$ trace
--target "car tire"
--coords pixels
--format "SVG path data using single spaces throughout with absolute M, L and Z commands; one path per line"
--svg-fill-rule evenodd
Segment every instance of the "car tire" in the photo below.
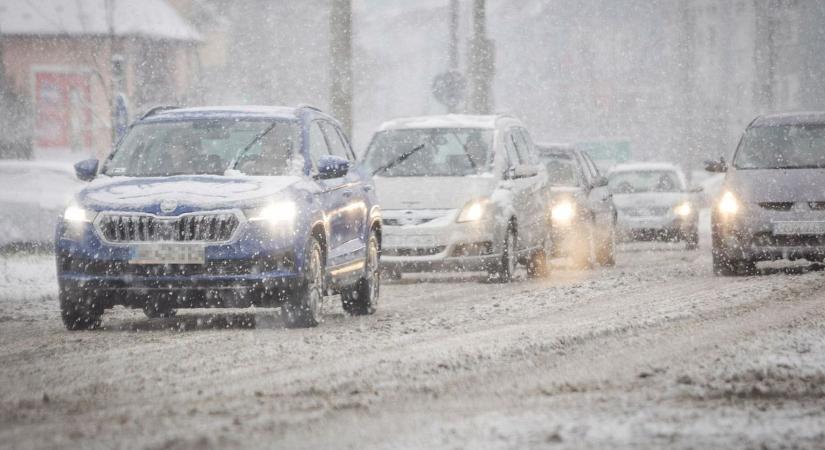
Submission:
M 175 317 L 177 310 L 171 306 L 169 295 L 164 294 L 150 297 L 144 305 L 142 309 L 147 318 L 151 319 L 168 318 Z
M 100 299 L 81 290 L 61 287 L 59 294 L 59 300 L 61 311 L 61 318 L 66 328 L 73 331 L 95 329 L 101 327 L 101 318 L 104 312 L 104 306 Z
M 712 261 L 714 274 L 718 276 L 727 276 L 725 277 L 735 276 L 754 275 L 758 272 L 755 261 L 747 259 L 734 259 L 729 257 L 726 249 L 719 246 L 714 245 L 712 252 Z
M 616 233 L 615 228 L 611 226 L 604 234 L 604 236 L 596 252 L 596 259 L 599 264 L 604 267 L 610 267 L 615 266 Z
M 353 287 L 344 289 L 341 293 L 342 306 L 345 312 L 353 316 L 374 314 L 379 300 L 381 276 L 380 263 L 380 251 L 377 236 L 373 233 L 370 237 L 367 247 L 367 255 L 365 265 L 365 274 Z
M 699 245 L 699 239 L 698 230 L 694 229 L 687 232 L 684 236 L 685 246 L 686 250 L 696 250 Z
M 544 249 L 540 249 L 533 252 L 527 262 L 526 268 L 528 277 L 531 278 L 540 278 L 545 277 L 548 273 L 549 266 L 547 260 L 547 253 Z
M 322 306 L 325 290 L 325 274 L 322 248 L 317 238 L 311 237 L 307 245 L 305 263 L 304 277 L 295 291 L 290 294 L 282 306 L 281 316 L 286 328 L 302 328 L 315 327 L 321 322 Z
M 508 283 L 512 281 L 516 267 L 518 263 L 517 246 L 517 235 L 514 226 L 511 224 L 508 228 L 503 242 L 501 259 L 488 271 L 488 279 L 501 283 Z

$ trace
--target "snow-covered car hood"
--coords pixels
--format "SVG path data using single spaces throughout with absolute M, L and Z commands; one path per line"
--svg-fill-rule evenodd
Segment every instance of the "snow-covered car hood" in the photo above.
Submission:
M 634 208 L 668 208 L 677 206 L 681 202 L 688 199 L 688 194 L 680 192 L 646 192 L 642 193 L 620 194 L 613 193 L 613 201 L 617 209 Z
M 463 207 L 470 200 L 481 197 L 488 197 L 493 193 L 498 181 L 493 177 L 477 176 L 455 177 L 374 177 L 378 196 L 382 209 L 388 210 L 397 209 L 454 209 Z
M 825 169 L 793 169 L 787 170 L 774 169 L 770 170 L 733 170 L 728 173 L 725 182 L 725 189 L 733 191 L 745 201 L 752 202 L 786 202 L 809 201 L 825 201 Z
M 302 179 L 296 176 L 264 177 L 236 176 L 193 175 L 188 176 L 158 177 L 154 178 L 104 177 L 95 180 L 78 195 L 79 201 L 85 206 L 96 209 L 114 208 L 133 209 L 143 209 L 156 206 L 163 200 L 173 201 L 178 205 L 191 208 L 235 208 L 265 197 L 277 195 Z

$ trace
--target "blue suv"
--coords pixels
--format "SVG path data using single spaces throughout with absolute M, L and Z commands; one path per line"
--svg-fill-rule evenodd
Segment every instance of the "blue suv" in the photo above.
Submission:
M 281 315 L 287 327 L 310 327 L 319 324 L 324 294 L 340 293 L 344 310 L 353 315 L 373 314 L 378 300 L 381 218 L 370 173 L 360 166 L 337 120 L 312 107 L 246 107 L 156 108 L 137 120 L 102 165 L 96 160 L 81 161 L 75 167 L 78 178 L 91 183 L 76 195 L 56 229 L 56 253 L 62 320 L 69 330 L 96 328 L 105 309 L 118 305 L 142 309 L 149 318 L 174 316 L 176 308 L 282 306 Z

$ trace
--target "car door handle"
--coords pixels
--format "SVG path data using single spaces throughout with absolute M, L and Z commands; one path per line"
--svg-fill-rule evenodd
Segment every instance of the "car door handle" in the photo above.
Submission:
M 373 190 L 373 186 L 369 185 L 366 185 L 362 187 L 365 192 L 369 192 Z
M 350 198 L 352 196 L 353 192 L 349 190 L 345 191 L 343 191 L 342 196 L 346 198 Z

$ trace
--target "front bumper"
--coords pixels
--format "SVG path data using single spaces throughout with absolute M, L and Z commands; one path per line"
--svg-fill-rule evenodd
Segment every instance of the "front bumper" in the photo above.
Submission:
M 712 234 L 715 251 L 723 251 L 728 258 L 736 260 L 766 261 L 784 259 L 790 260 L 803 259 L 822 261 L 825 257 L 825 233 L 811 234 L 783 234 L 775 233 L 777 223 L 798 222 L 818 222 L 825 223 L 825 211 L 767 211 L 755 205 L 741 212 L 735 217 L 723 218 L 715 211 L 712 217 Z
M 503 248 L 501 240 L 504 231 L 499 229 L 493 221 L 480 221 L 469 223 L 452 223 L 440 225 L 402 226 L 384 226 L 381 264 L 384 268 L 398 272 L 456 271 L 480 271 L 489 269 L 500 261 Z
M 663 216 L 645 217 L 635 217 L 619 213 L 617 223 L 617 234 L 624 239 L 672 239 L 682 237 L 690 233 L 694 233 L 698 227 L 698 215 L 695 213 L 689 216 L 681 217 L 671 213 Z
M 133 294 L 174 293 L 181 295 L 196 293 L 204 297 L 210 292 L 227 291 L 259 295 L 252 297 L 262 300 L 293 290 L 302 278 L 298 269 L 300 262 L 296 260 L 297 249 L 293 238 L 274 236 L 260 225 L 247 224 L 236 239 L 228 243 L 205 245 L 205 264 L 130 264 L 131 247 L 136 244 L 107 244 L 100 239 L 90 223 L 71 230 L 62 222 L 58 227 L 56 246 L 57 276 L 61 289 L 92 291 L 109 299 L 109 307 L 118 304 L 128 305 L 142 300 L 132 300 Z

